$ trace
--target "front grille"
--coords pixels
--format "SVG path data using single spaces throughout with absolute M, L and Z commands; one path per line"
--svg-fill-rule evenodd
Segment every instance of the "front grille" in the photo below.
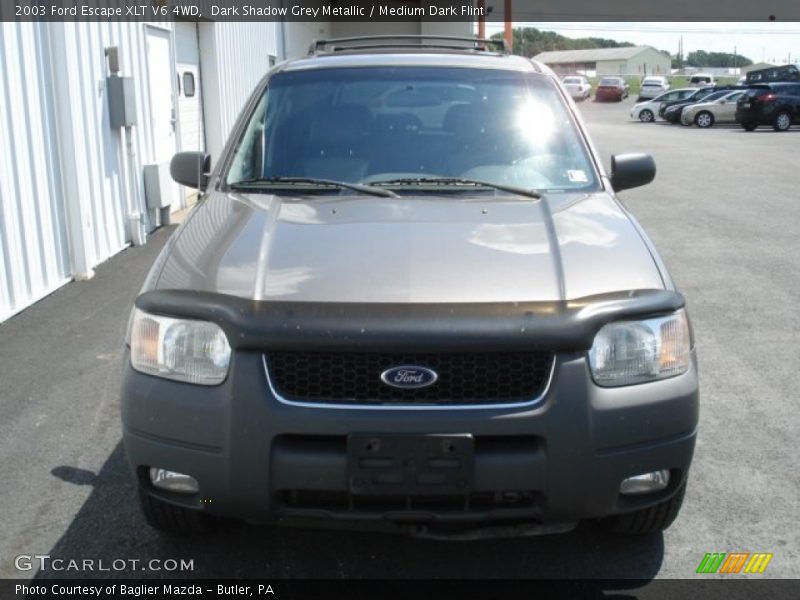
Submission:
M 492 404 L 525 402 L 539 397 L 544 391 L 548 381 L 554 356 L 552 352 L 425 353 L 413 354 L 338 352 L 273 352 L 265 355 L 271 383 L 281 397 L 291 401 L 339 404 Z M 404 365 L 422 366 L 434 370 L 439 376 L 432 386 L 416 389 L 399 389 L 384 384 L 380 377 L 385 370 Z

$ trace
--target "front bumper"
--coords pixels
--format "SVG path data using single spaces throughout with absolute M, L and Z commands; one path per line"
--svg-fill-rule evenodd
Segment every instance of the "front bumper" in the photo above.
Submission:
M 671 497 L 687 475 L 693 453 L 698 416 L 698 385 L 695 359 L 688 373 L 667 380 L 620 388 L 596 387 L 589 375 L 585 352 L 558 352 L 549 389 L 538 403 L 516 407 L 380 410 L 290 405 L 279 400 L 270 389 L 261 352 L 237 350 L 234 355 L 228 380 L 218 387 L 203 387 L 155 378 L 132 370 L 127 355 L 122 390 L 123 438 L 128 460 L 144 490 L 166 501 L 216 515 L 236 517 L 255 522 L 294 521 L 365 523 L 395 527 L 436 527 L 454 523 L 476 527 L 513 523 L 538 523 L 546 530 L 588 518 L 598 518 L 649 506 Z M 404 506 L 353 502 L 349 488 L 347 465 L 347 436 L 352 433 L 471 434 L 475 438 L 473 497 L 496 500 L 468 505 L 409 503 Z M 189 474 L 199 481 L 200 493 L 189 497 L 152 489 L 145 473 L 150 465 Z M 669 468 L 673 477 L 667 490 L 643 496 L 620 496 L 620 482 L 631 475 Z

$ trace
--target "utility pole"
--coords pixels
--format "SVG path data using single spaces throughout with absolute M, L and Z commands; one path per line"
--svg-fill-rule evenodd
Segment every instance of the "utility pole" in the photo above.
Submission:
M 513 33 L 512 4 L 512 0 L 504 0 L 504 40 L 510 53 L 513 49 Z

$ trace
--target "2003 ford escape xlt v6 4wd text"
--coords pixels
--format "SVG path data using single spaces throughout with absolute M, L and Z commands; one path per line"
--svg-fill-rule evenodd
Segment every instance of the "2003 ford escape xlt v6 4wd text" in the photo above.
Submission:
M 614 192 L 651 182 L 656 168 L 649 155 L 617 155 L 607 176 L 568 95 L 550 69 L 485 40 L 402 37 L 344 39 L 315 43 L 310 56 L 273 68 L 252 95 L 211 173 L 209 157 L 194 152 L 175 155 L 170 168 L 177 182 L 203 190 L 203 198 L 171 238 L 154 265 L 132 310 L 122 393 L 123 444 L 138 483 L 141 505 L 150 524 L 166 531 L 192 531 L 229 516 L 251 522 L 366 525 L 424 536 L 457 537 L 533 534 L 568 530 L 581 520 L 594 519 L 618 532 L 643 533 L 665 529 L 676 517 L 684 495 L 698 421 L 698 381 L 691 329 L 684 305 L 654 247 Z

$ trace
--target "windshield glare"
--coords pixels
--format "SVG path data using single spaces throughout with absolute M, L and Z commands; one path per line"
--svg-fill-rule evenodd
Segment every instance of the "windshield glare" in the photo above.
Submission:
M 370 67 L 288 71 L 273 75 L 239 142 L 224 181 L 230 186 L 242 181 L 286 177 L 306 177 L 366 184 L 406 178 L 455 177 L 529 189 L 555 191 L 598 187 L 589 154 L 555 86 L 542 75 L 510 71 L 435 67 Z

